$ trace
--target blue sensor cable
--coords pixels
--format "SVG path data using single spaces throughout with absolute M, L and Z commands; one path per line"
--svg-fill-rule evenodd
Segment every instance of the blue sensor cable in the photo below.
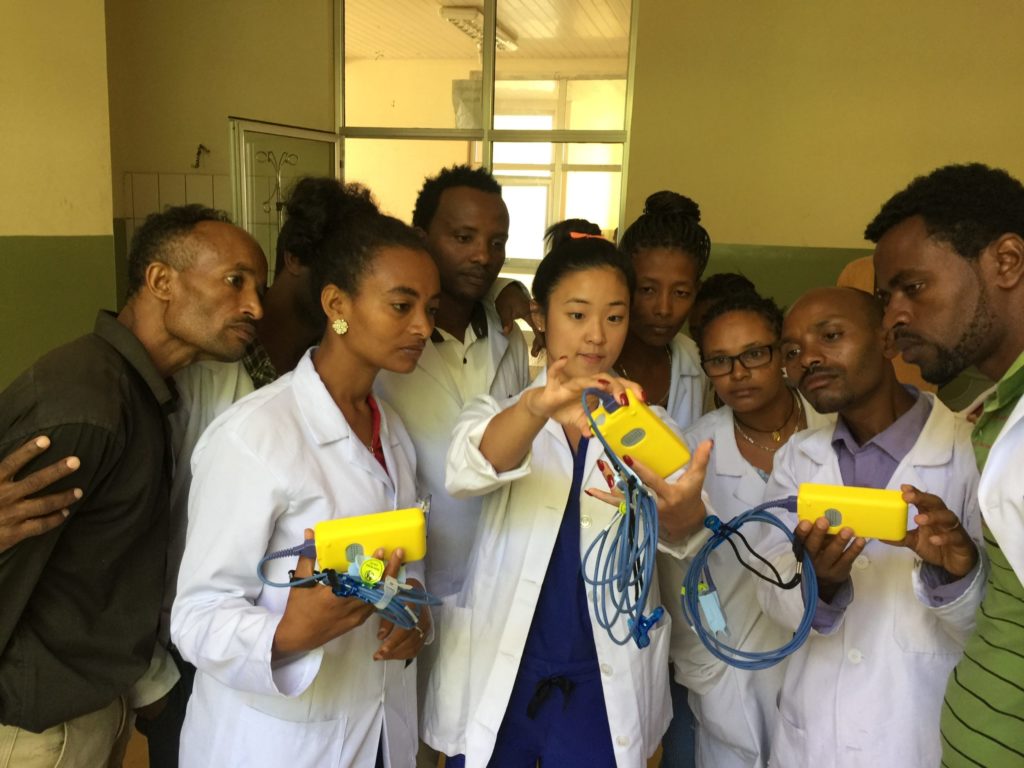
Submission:
M 589 409 L 588 396 L 597 397 L 609 414 L 619 407 L 613 396 L 597 388 L 587 388 L 582 394 L 583 408 L 594 436 L 598 438 L 611 465 L 619 478 L 618 487 L 624 496 L 617 513 L 586 550 L 582 561 L 584 582 L 592 587 L 592 601 L 597 622 L 617 645 L 625 645 L 631 638 L 640 649 L 650 645 L 649 631 L 665 613 L 662 606 L 656 607 L 649 616 L 644 614 L 654 576 L 658 537 L 658 523 L 656 499 L 633 470 L 620 460 L 604 438 Z M 624 636 L 616 633 L 615 626 L 619 618 L 627 617 L 628 633 Z
M 343 597 L 353 597 L 374 606 L 383 618 L 405 629 L 411 629 L 418 624 L 419 613 L 413 606 L 441 605 L 440 599 L 423 590 L 406 584 L 401 572 L 398 579 L 391 577 L 380 577 L 386 564 L 376 558 L 358 556 L 348 572 L 340 573 L 332 569 L 314 572 L 311 577 L 295 578 L 288 582 L 273 582 L 263 574 L 265 564 L 270 560 L 293 556 L 304 556 L 316 559 L 315 541 L 307 540 L 301 545 L 270 553 L 261 559 L 256 570 L 260 579 L 267 586 L 283 588 L 300 588 L 323 584 L 330 587 L 336 596 Z
M 686 618 L 704 645 L 715 657 L 737 668 L 748 670 L 759 670 L 773 666 L 801 647 L 809 635 L 818 597 L 818 589 L 811 558 L 795 538 L 789 527 L 768 510 L 777 509 L 796 512 L 796 496 L 767 502 L 740 515 L 727 523 L 712 514 L 705 519 L 705 525 L 713 534 L 696 555 L 685 576 L 681 592 L 681 603 Z M 714 550 L 727 543 L 731 546 L 740 564 L 759 577 L 784 589 L 801 587 L 804 604 L 804 615 L 792 639 L 780 648 L 769 651 L 747 651 L 729 646 L 718 637 L 725 625 L 707 561 Z M 751 548 L 739 529 L 750 521 L 772 525 L 782 530 L 794 545 L 797 567 L 795 576 L 785 583 L 774 566 Z M 733 537 L 740 539 L 750 554 L 767 566 L 774 578 L 767 576 L 743 560 Z

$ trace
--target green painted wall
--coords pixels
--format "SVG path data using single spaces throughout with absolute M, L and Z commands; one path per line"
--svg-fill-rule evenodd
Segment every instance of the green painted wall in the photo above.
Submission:
M 763 295 L 771 297 L 781 306 L 788 306 L 803 293 L 810 288 L 834 284 L 844 266 L 851 261 L 871 253 L 865 249 L 786 246 L 721 244 L 714 243 L 705 276 L 725 272 L 737 272 L 749 278 Z
M 110 235 L 87 236 L 0 236 L 0 327 L 3 331 L 0 347 L 0 388 L 6 387 L 18 374 L 45 352 L 92 329 L 97 309 L 116 309 L 114 255 L 114 238 Z

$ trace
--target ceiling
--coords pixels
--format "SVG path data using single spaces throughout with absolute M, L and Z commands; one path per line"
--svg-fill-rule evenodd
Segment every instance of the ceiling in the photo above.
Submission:
M 518 51 L 499 51 L 498 58 L 535 59 L 600 58 L 626 59 L 628 53 L 630 0 L 498 0 L 498 24 L 517 41 Z M 346 59 L 451 59 L 477 56 L 476 42 L 440 16 L 439 6 L 483 6 L 481 0 L 345 0 Z

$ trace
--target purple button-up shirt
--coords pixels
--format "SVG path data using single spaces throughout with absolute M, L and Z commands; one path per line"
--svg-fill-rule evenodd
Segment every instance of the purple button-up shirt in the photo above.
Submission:
M 843 418 L 839 417 L 833 434 L 832 445 L 836 453 L 844 485 L 853 487 L 886 488 L 899 464 L 908 454 L 920 436 L 931 413 L 932 405 L 930 400 L 913 387 L 907 386 L 906 390 L 917 397 L 916 402 L 887 428 L 861 445 L 857 442 Z M 940 567 L 923 563 L 920 573 L 930 607 L 934 607 L 948 603 L 960 596 L 974 579 L 974 570 L 957 580 Z M 819 600 L 812 625 L 818 632 L 829 633 L 853 598 L 852 580 L 848 579 L 837 592 L 830 604 Z

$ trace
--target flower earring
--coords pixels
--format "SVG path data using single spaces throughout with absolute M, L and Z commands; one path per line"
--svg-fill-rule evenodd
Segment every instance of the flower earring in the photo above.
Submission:
M 336 318 L 332 323 L 332 329 L 337 335 L 341 336 L 347 333 L 349 328 L 347 321 L 342 318 Z

